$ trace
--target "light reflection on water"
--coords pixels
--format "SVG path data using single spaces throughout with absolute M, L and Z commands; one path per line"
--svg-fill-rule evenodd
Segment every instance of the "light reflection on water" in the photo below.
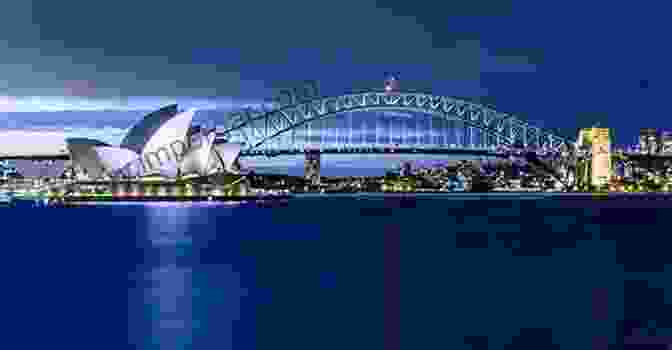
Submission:
M 184 203 L 148 203 L 144 205 L 144 211 L 147 218 L 147 230 L 149 238 L 153 245 L 170 244 L 180 244 L 191 243 L 191 235 L 188 234 L 189 227 L 194 215 L 199 215 L 198 211 L 190 208 Z
M 141 278 L 142 298 L 129 298 L 130 318 L 140 318 L 148 321 L 149 334 L 140 332 L 141 339 L 136 339 L 134 343 L 144 343 L 144 348 L 169 349 L 180 349 L 201 348 L 193 344 L 203 342 L 211 344 L 218 344 L 218 349 L 231 349 L 233 321 L 240 319 L 240 308 L 241 296 L 247 295 L 247 289 L 241 287 L 240 277 L 231 264 L 208 265 L 199 263 L 199 253 L 196 242 L 210 231 L 215 229 L 213 225 L 205 225 L 212 212 L 202 206 L 191 203 L 143 203 L 146 230 L 145 263 L 138 267 L 137 273 Z M 201 329 L 201 324 L 210 328 L 214 327 L 217 331 Z M 226 206 L 222 206 L 221 210 L 228 210 Z
M 193 295 L 192 268 L 180 268 L 175 265 L 155 267 L 145 277 L 152 285 L 145 290 L 145 305 L 149 306 L 151 323 L 151 343 L 158 346 L 162 349 L 183 349 L 185 345 L 193 344 L 193 312 L 192 301 Z
M 90 202 L 80 202 L 75 204 L 79 206 L 118 206 L 127 207 L 131 206 L 142 207 L 150 207 L 148 208 L 156 207 L 160 208 L 162 207 L 166 208 L 173 207 L 188 208 L 211 207 L 235 207 L 246 202 L 232 201 L 198 201 L 194 202 L 184 201 L 145 201 L 147 202 L 139 201 L 120 201 L 106 202 L 102 201 L 98 202 L 92 201 Z

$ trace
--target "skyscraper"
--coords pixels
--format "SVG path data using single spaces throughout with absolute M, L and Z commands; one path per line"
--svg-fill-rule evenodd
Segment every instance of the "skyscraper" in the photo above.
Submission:
M 640 139 L 639 137 L 640 144 L 640 148 L 643 153 L 652 154 L 656 154 L 659 150 L 659 141 L 660 139 L 657 130 L 653 128 L 645 128 L 640 130 Z
M 672 130 L 664 130 L 663 132 L 662 130 L 660 137 L 661 147 L 660 151 L 664 153 L 672 153 Z
M 611 175 L 611 142 L 608 128 L 593 128 L 592 135 L 592 154 L 591 181 L 594 186 L 599 186 L 607 184 Z
M 590 147 L 592 144 L 592 135 L 593 129 L 591 128 L 584 128 L 579 130 L 579 134 L 577 143 L 579 147 Z

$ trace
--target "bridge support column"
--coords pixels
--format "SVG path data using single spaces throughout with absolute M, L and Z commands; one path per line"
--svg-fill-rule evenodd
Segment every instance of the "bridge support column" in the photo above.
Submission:
M 305 150 L 304 173 L 304 178 L 309 181 L 313 185 L 320 185 L 320 175 L 321 155 L 319 150 Z

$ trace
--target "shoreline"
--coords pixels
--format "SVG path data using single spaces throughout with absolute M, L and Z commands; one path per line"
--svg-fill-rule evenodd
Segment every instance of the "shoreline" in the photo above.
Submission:
M 672 193 L 659 192 L 641 193 L 613 192 L 615 193 L 594 193 L 572 192 L 360 192 L 358 193 L 298 193 L 291 196 L 294 198 L 315 198 L 344 197 L 375 198 L 373 197 L 402 198 L 419 198 L 442 197 L 465 198 L 525 198 L 558 197 L 567 197 L 591 199 L 626 198 L 632 198 L 643 197 L 650 198 L 655 197 L 672 199 Z
M 318 199 L 341 198 L 364 199 L 397 199 L 404 200 L 442 198 L 446 198 L 466 200 L 493 200 L 502 199 L 513 200 L 518 199 L 522 200 L 537 199 L 568 199 L 605 200 L 614 199 L 637 200 L 641 199 L 648 200 L 672 200 L 672 193 L 659 192 L 641 193 L 616 192 L 610 193 L 555 192 L 383 192 L 325 193 L 314 192 L 310 193 L 298 193 L 278 195 L 256 196 L 160 196 L 88 197 L 59 197 L 55 198 L 41 197 L 26 198 L 16 197 L 10 202 L 2 206 L 11 206 L 11 202 L 42 202 L 48 205 L 60 206 L 113 203 L 181 203 L 190 204 L 209 203 L 213 204 L 230 203 L 257 203 L 261 205 L 268 203 L 288 202 L 292 199 Z

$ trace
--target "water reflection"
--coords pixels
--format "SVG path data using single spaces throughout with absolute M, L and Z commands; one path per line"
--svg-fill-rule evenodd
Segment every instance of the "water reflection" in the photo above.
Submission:
M 142 280 L 135 298 L 131 297 L 129 306 L 131 321 L 129 326 L 137 328 L 140 318 L 145 325 L 144 330 L 130 329 L 132 339 L 136 333 L 139 338 L 135 343 L 143 344 L 143 348 L 174 349 L 209 348 L 208 344 L 217 344 L 216 349 L 230 349 L 233 345 L 233 321 L 240 319 L 240 309 L 241 297 L 248 294 L 247 289 L 241 287 L 240 275 L 231 264 L 206 265 L 200 263 L 199 250 L 208 246 L 199 241 L 212 234 L 203 230 L 215 230 L 214 225 L 207 225 L 208 221 L 213 219 L 212 207 L 185 203 L 149 203 L 144 206 L 145 221 L 141 225 L 145 230 L 145 262 L 136 270 Z M 222 205 L 217 211 L 231 209 Z M 227 256 L 229 260 L 235 261 L 236 256 Z
M 145 290 L 145 304 L 149 309 L 151 324 L 151 343 L 162 349 L 183 349 L 193 343 L 192 331 L 194 327 L 193 323 L 192 292 L 193 285 L 192 280 L 192 268 L 180 268 L 175 265 L 155 267 L 145 276 L 152 286 Z
M 155 245 L 191 244 L 191 237 L 188 233 L 190 223 L 193 222 L 194 216 L 198 214 L 198 210 L 189 207 L 189 203 L 163 203 L 157 202 L 155 203 L 146 203 L 144 206 L 145 213 L 147 220 L 147 227 L 146 232 L 148 232 L 150 241 Z

